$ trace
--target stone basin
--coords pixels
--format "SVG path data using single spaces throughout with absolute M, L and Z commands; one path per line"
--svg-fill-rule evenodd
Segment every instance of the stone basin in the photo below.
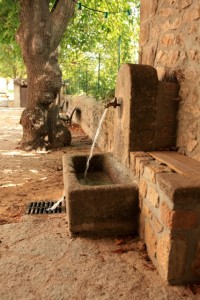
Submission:
M 124 167 L 110 154 L 105 154 L 101 155 L 94 155 L 91 160 L 86 181 L 82 179 L 85 170 L 87 159 L 86 155 L 68 157 L 66 154 L 63 158 L 64 182 L 66 201 L 66 205 L 68 216 L 69 230 L 71 235 L 79 234 L 84 235 L 104 235 L 102 236 L 125 235 L 136 234 L 138 222 L 138 190 L 136 180 L 129 175 Z M 97 180 L 96 176 L 99 176 L 99 180 Z

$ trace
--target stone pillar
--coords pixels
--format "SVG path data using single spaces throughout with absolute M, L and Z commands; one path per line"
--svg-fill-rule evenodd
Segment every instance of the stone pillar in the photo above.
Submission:
M 156 124 L 156 100 L 158 85 L 157 71 L 153 67 L 145 65 L 125 64 L 120 68 L 117 78 L 116 89 L 116 96 L 121 105 L 115 109 L 114 129 L 114 147 L 113 152 L 117 159 L 128 167 L 129 165 L 129 153 L 132 151 L 150 151 L 155 150 Z

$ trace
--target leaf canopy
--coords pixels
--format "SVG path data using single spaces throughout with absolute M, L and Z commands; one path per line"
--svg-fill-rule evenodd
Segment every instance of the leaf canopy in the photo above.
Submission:
M 82 14 L 78 13 L 80 6 L 78 3 L 76 13 L 72 21 L 66 30 L 61 42 L 59 52 L 59 59 L 63 74 L 63 78 L 68 84 L 67 92 L 79 94 L 83 92 L 94 95 L 96 97 L 103 97 L 107 94 L 111 93 L 115 86 L 116 75 L 120 64 L 129 62 L 134 63 L 138 62 L 139 12 L 139 8 L 140 0 L 134 0 L 130 1 L 124 0 L 112 0 L 108 1 L 96 0 L 81 0 Z M 0 0 L 0 76 L 13 78 L 20 77 L 24 77 L 26 73 L 21 54 L 20 48 L 15 40 L 15 34 L 19 24 L 18 14 L 20 9 L 18 1 L 14 0 Z M 49 1 L 51 11 L 56 1 Z M 107 12 L 107 18 L 104 17 Z

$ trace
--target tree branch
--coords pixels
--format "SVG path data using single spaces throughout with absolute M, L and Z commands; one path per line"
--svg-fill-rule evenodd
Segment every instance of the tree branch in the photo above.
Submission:
M 72 17 L 74 13 L 76 3 L 74 1 L 70 0 L 56 0 L 56 6 L 50 17 L 51 27 L 52 32 L 51 47 L 52 49 L 56 49 L 58 46 L 67 25 Z

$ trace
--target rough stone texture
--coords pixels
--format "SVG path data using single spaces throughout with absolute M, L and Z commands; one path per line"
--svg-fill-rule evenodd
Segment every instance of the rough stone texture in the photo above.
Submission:
M 130 64 L 123 64 L 120 69 L 117 78 L 115 94 L 122 106 L 118 108 L 119 113 L 115 114 L 114 133 L 115 138 L 114 147 L 114 155 L 127 166 L 129 166 L 129 153 L 132 151 L 142 151 L 155 149 L 156 114 L 156 99 L 158 83 L 157 74 L 156 70 L 150 66 L 146 66 Z
M 102 151 L 112 151 L 114 156 L 128 168 L 130 165 L 130 152 L 135 151 L 148 151 L 173 148 L 176 144 L 176 119 L 178 104 L 177 100 L 179 87 L 176 83 L 158 83 L 157 70 L 149 66 L 145 65 L 127 64 L 123 64 L 120 69 L 117 77 L 115 95 L 120 106 L 109 108 L 100 133 L 100 137 L 97 142 Z M 105 108 L 101 105 L 98 105 L 94 100 L 81 97 L 73 97 L 69 100 L 71 108 L 77 108 L 75 119 L 90 136 L 94 135 L 98 127 L 98 123 Z
M 191 267 L 193 272 L 196 276 L 200 276 L 200 241 L 198 241 L 198 244 L 196 250 L 194 261 L 193 260 L 192 265 Z
M 200 49 L 199 45 L 200 41 L 200 2 L 197 0 L 180 0 L 176 1 L 170 0 L 169 1 L 157 0 L 153 1 L 141 0 L 141 23 L 140 46 L 140 63 L 150 65 L 157 69 L 159 80 L 162 80 L 166 73 L 175 72 L 180 85 L 180 91 L 181 101 L 179 106 L 177 143 L 176 144 L 180 152 L 185 154 L 200 161 L 200 132 L 198 128 L 200 127 Z M 190 137 L 190 128 L 195 121 L 198 125 L 193 128 L 193 133 L 195 137 Z
M 103 154 L 105 155 L 95 155 L 91 158 L 89 172 L 105 172 L 113 182 L 107 185 L 82 185 L 78 179 L 79 173 L 84 173 L 87 159 L 87 156 L 64 157 L 63 160 L 64 175 L 65 193 L 67 204 L 69 228 L 71 234 L 94 235 L 105 235 L 103 236 L 136 234 L 138 226 L 138 189 L 136 183 L 131 179 L 122 165 L 117 162 L 113 157 L 114 156 Z
M 74 121 L 80 125 L 89 137 L 93 139 L 95 135 L 101 117 L 105 109 L 105 105 L 98 103 L 95 99 L 85 95 L 81 96 L 70 96 L 66 95 L 68 96 L 63 96 L 63 100 L 66 100 L 68 103 L 68 108 L 72 109 L 77 107 L 77 109 L 73 117 L 73 121 Z M 115 109 L 112 107 L 110 107 L 107 112 L 103 123 L 102 124 L 102 128 L 100 134 L 96 143 L 103 152 L 109 152 L 113 151 L 113 144 L 115 139 L 113 129 L 114 117 Z
M 146 243 L 149 256 L 157 268 L 161 276 L 171 284 L 180 284 L 192 282 L 196 282 L 200 283 L 199 270 L 200 270 L 199 247 L 200 219 L 200 178 L 189 178 L 173 172 L 168 166 L 161 165 L 157 160 L 153 160 L 148 153 L 134 152 L 130 154 L 131 162 L 130 170 L 138 177 L 140 215 L 140 226 L 139 230 L 140 236 Z

